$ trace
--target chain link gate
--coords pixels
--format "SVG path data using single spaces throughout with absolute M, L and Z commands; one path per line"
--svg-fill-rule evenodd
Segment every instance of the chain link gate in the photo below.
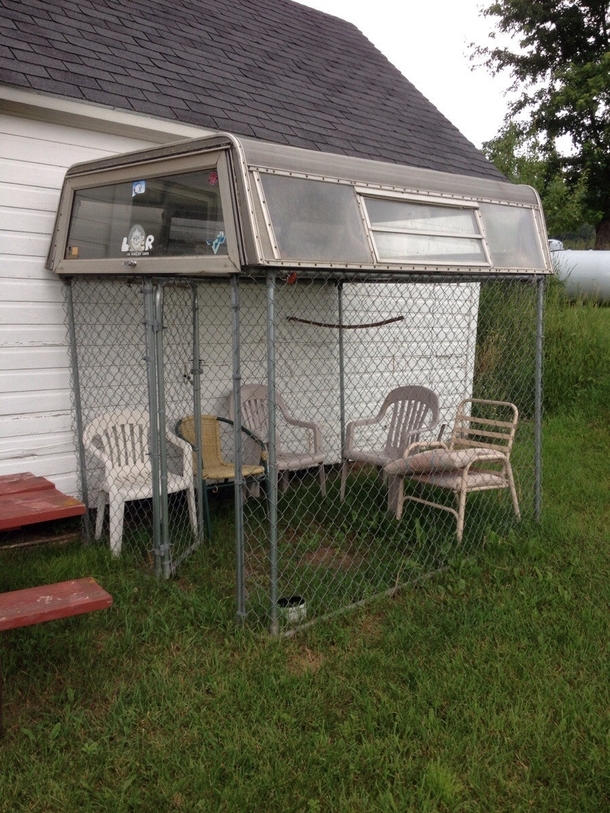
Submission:
M 473 554 L 491 533 L 504 534 L 521 518 L 540 517 L 541 280 L 500 279 L 489 282 L 429 275 L 413 280 L 328 275 L 271 275 L 227 280 L 76 278 L 67 286 L 78 433 L 84 498 L 95 513 L 95 536 L 108 538 L 112 549 L 144 558 L 167 579 L 200 543 L 236 550 L 235 580 L 238 617 L 285 634 L 307 622 L 396 589 L 448 565 L 453 557 Z M 385 456 L 397 413 L 394 406 L 376 420 L 384 398 L 406 387 L 418 387 L 438 401 L 438 414 L 406 439 L 419 444 L 409 454 L 431 454 L 425 442 L 451 444 L 457 410 L 464 398 L 514 403 L 519 412 L 510 459 L 515 486 L 514 498 L 502 464 L 490 464 L 484 488 L 466 496 L 463 533 L 456 532 L 455 495 L 446 486 L 451 478 L 445 461 L 432 484 L 396 462 L 396 437 L 389 465 Z M 492 406 L 491 442 L 511 422 L 511 409 Z M 476 417 L 484 407 L 477 403 L 461 408 Z

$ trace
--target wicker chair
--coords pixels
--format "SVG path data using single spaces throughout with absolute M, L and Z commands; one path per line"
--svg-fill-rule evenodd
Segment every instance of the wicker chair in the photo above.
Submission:
M 212 539 L 211 521 L 208 496 L 208 491 L 217 491 L 219 487 L 231 485 L 235 479 L 235 467 L 233 463 L 226 462 L 222 453 L 220 423 L 234 425 L 232 421 L 212 415 L 201 415 L 201 422 L 203 497 L 206 526 L 208 538 Z M 179 420 L 176 425 L 176 432 L 180 438 L 184 439 L 193 449 L 193 473 L 197 472 L 196 455 L 196 429 L 194 416 L 190 415 Z M 263 465 L 242 465 L 242 476 L 244 480 L 259 481 L 266 474 Z M 257 493 L 250 483 L 249 489 L 251 493 Z

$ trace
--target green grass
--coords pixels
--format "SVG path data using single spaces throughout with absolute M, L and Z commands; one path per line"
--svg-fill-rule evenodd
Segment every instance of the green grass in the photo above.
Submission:
M 476 557 L 455 559 L 448 570 L 397 595 L 311 629 L 292 639 L 274 640 L 234 626 L 230 548 L 222 544 L 222 524 L 217 517 L 218 541 L 199 550 L 181 569 L 179 579 L 162 584 L 149 574 L 136 556 L 113 562 L 104 548 L 71 546 L 0 554 L 0 590 L 4 590 L 93 574 L 115 597 L 109 611 L 4 633 L 0 639 L 6 683 L 5 716 L 8 732 L 0 747 L 0 809 L 1 813 L 217 811 L 288 813 L 430 811 L 602 811 L 610 809 L 610 500 L 609 382 L 599 379 L 586 384 L 550 413 L 545 422 L 545 495 L 543 528 L 522 525 L 503 535 L 490 533 Z M 610 310 L 595 308 L 596 329 L 577 321 L 590 318 L 589 309 L 567 309 L 563 318 L 607 351 L 610 344 Z

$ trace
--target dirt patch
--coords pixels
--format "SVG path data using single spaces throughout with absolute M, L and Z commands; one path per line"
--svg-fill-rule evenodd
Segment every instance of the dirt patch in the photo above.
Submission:
M 327 546 L 321 546 L 314 551 L 303 556 L 299 563 L 300 565 L 321 566 L 337 570 L 349 570 L 360 566 L 364 560 L 361 556 L 353 554 Z
M 315 652 L 307 647 L 302 647 L 298 651 L 291 654 L 288 660 L 287 667 L 290 672 L 295 675 L 300 675 L 306 673 L 315 673 L 320 669 L 324 662 L 324 657 L 319 653 Z

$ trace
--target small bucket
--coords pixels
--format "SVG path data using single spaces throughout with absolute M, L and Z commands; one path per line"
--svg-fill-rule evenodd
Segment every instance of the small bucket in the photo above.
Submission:
M 295 595 L 289 597 L 285 597 L 278 599 L 279 617 L 288 624 L 297 624 L 303 621 L 307 618 L 307 607 L 304 599 L 301 596 Z

